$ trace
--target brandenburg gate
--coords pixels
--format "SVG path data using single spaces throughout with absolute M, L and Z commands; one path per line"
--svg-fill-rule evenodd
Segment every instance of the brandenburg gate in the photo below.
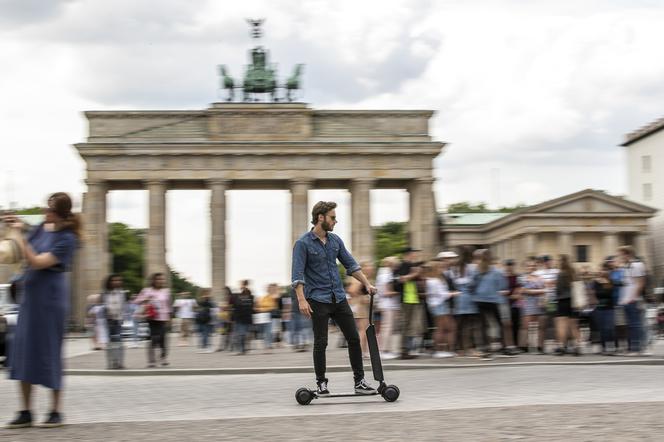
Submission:
M 90 133 L 86 141 L 75 145 L 87 167 L 87 191 L 82 198 L 86 240 L 75 273 L 75 308 L 82 313 L 86 295 L 99 292 L 102 280 L 111 271 L 106 216 L 108 191 L 148 189 L 149 195 L 149 225 L 145 240 L 145 273 L 167 272 L 166 251 L 166 193 L 171 189 L 210 189 L 210 198 L 212 293 L 219 298 L 226 283 L 226 191 L 237 189 L 287 189 L 291 192 L 292 242 L 309 229 L 308 190 L 320 188 L 348 189 L 351 193 L 352 253 L 360 260 L 372 260 L 374 250 L 373 235 L 370 223 L 370 189 L 407 189 L 410 196 L 409 242 L 429 255 L 437 251 L 438 226 L 433 188 L 433 159 L 441 153 L 444 143 L 433 141 L 429 134 L 429 121 L 434 112 L 425 110 L 316 110 L 303 103 L 282 101 L 264 102 L 248 100 L 240 102 L 220 102 L 202 110 L 117 111 L 85 111 Z

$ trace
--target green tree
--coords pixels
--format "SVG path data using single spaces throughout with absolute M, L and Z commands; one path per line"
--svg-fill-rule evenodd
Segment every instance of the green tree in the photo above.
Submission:
M 462 201 L 464 202 L 459 202 L 448 205 L 447 210 L 448 213 L 477 213 L 486 212 L 490 211 L 484 202 L 479 203 L 475 204 L 467 201 Z
M 170 269 L 171 283 L 171 290 L 174 295 L 181 292 L 190 292 L 195 297 L 200 287 L 188 280 L 184 277 L 178 272 Z
M 497 212 L 507 213 L 511 213 L 528 207 L 528 205 L 521 203 L 518 204 L 514 206 L 508 206 L 500 207 Z
M 125 288 L 133 293 L 137 293 L 144 286 L 143 269 L 144 245 L 144 231 L 136 229 L 132 229 L 128 226 L 122 223 L 111 223 L 109 226 L 109 249 L 112 256 L 112 264 L 113 272 L 122 275 L 125 284 Z
M 109 249 L 112 256 L 112 262 L 113 272 L 122 275 L 125 284 L 125 288 L 131 292 L 136 293 L 144 287 L 146 282 L 143 276 L 144 268 L 144 239 L 145 231 L 141 229 L 133 229 L 122 223 L 111 223 L 109 226 Z M 177 293 L 183 291 L 188 291 L 195 294 L 199 287 L 185 278 L 176 271 L 169 269 L 170 273 L 172 292 Z
M 375 247 L 375 258 L 377 262 L 388 256 L 393 256 L 400 255 L 405 247 L 406 248 L 408 244 L 408 240 L 407 223 L 399 222 L 390 222 L 374 229 Z

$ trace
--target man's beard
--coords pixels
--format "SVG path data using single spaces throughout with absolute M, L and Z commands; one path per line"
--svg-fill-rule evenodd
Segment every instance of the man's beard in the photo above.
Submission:
M 325 221 L 323 221 L 321 225 L 324 231 L 329 232 L 333 230 L 332 226 L 328 223 Z

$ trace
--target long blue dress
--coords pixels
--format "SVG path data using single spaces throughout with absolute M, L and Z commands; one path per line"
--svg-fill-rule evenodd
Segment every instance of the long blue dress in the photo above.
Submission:
M 39 270 L 31 269 L 26 270 L 24 282 L 24 292 L 20 307 L 12 348 L 10 378 L 34 384 L 38 384 L 60 391 L 62 382 L 62 345 L 64 336 L 66 319 L 69 308 L 70 289 L 66 271 L 70 269 L 77 242 L 76 235 L 70 230 L 48 231 L 41 225 L 30 234 L 28 241 L 37 254 L 49 252 L 59 260 L 58 264 L 52 268 Z

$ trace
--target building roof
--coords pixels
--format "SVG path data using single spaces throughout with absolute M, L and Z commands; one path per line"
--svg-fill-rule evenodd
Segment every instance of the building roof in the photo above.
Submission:
M 509 213 L 499 212 L 479 212 L 477 213 L 448 213 L 444 214 L 444 223 L 447 225 L 483 225 L 503 217 Z
M 662 117 L 640 128 L 625 135 L 625 140 L 620 146 L 627 146 L 637 141 L 663 129 L 664 129 L 664 117 Z
M 439 213 L 442 218 L 442 230 L 464 230 L 468 229 L 486 231 L 509 223 L 517 219 L 525 217 L 536 217 L 550 213 L 551 209 L 555 213 L 557 208 L 562 207 L 566 204 L 590 197 L 595 200 L 602 201 L 613 206 L 620 207 L 635 216 L 650 218 L 658 211 L 653 208 L 621 197 L 610 195 L 603 191 L 592 189 L 585 189 L 580 191 L 523 208 L 511 213 L 500 213 L 496 212 L 460 214 Z M 607 216 L 607 213 L 597 212 L 594 216 Z M 562 216 L 571 215 L 575 212 L 561 212 Z M 459 215 L 456 219 L 453 215 Z

